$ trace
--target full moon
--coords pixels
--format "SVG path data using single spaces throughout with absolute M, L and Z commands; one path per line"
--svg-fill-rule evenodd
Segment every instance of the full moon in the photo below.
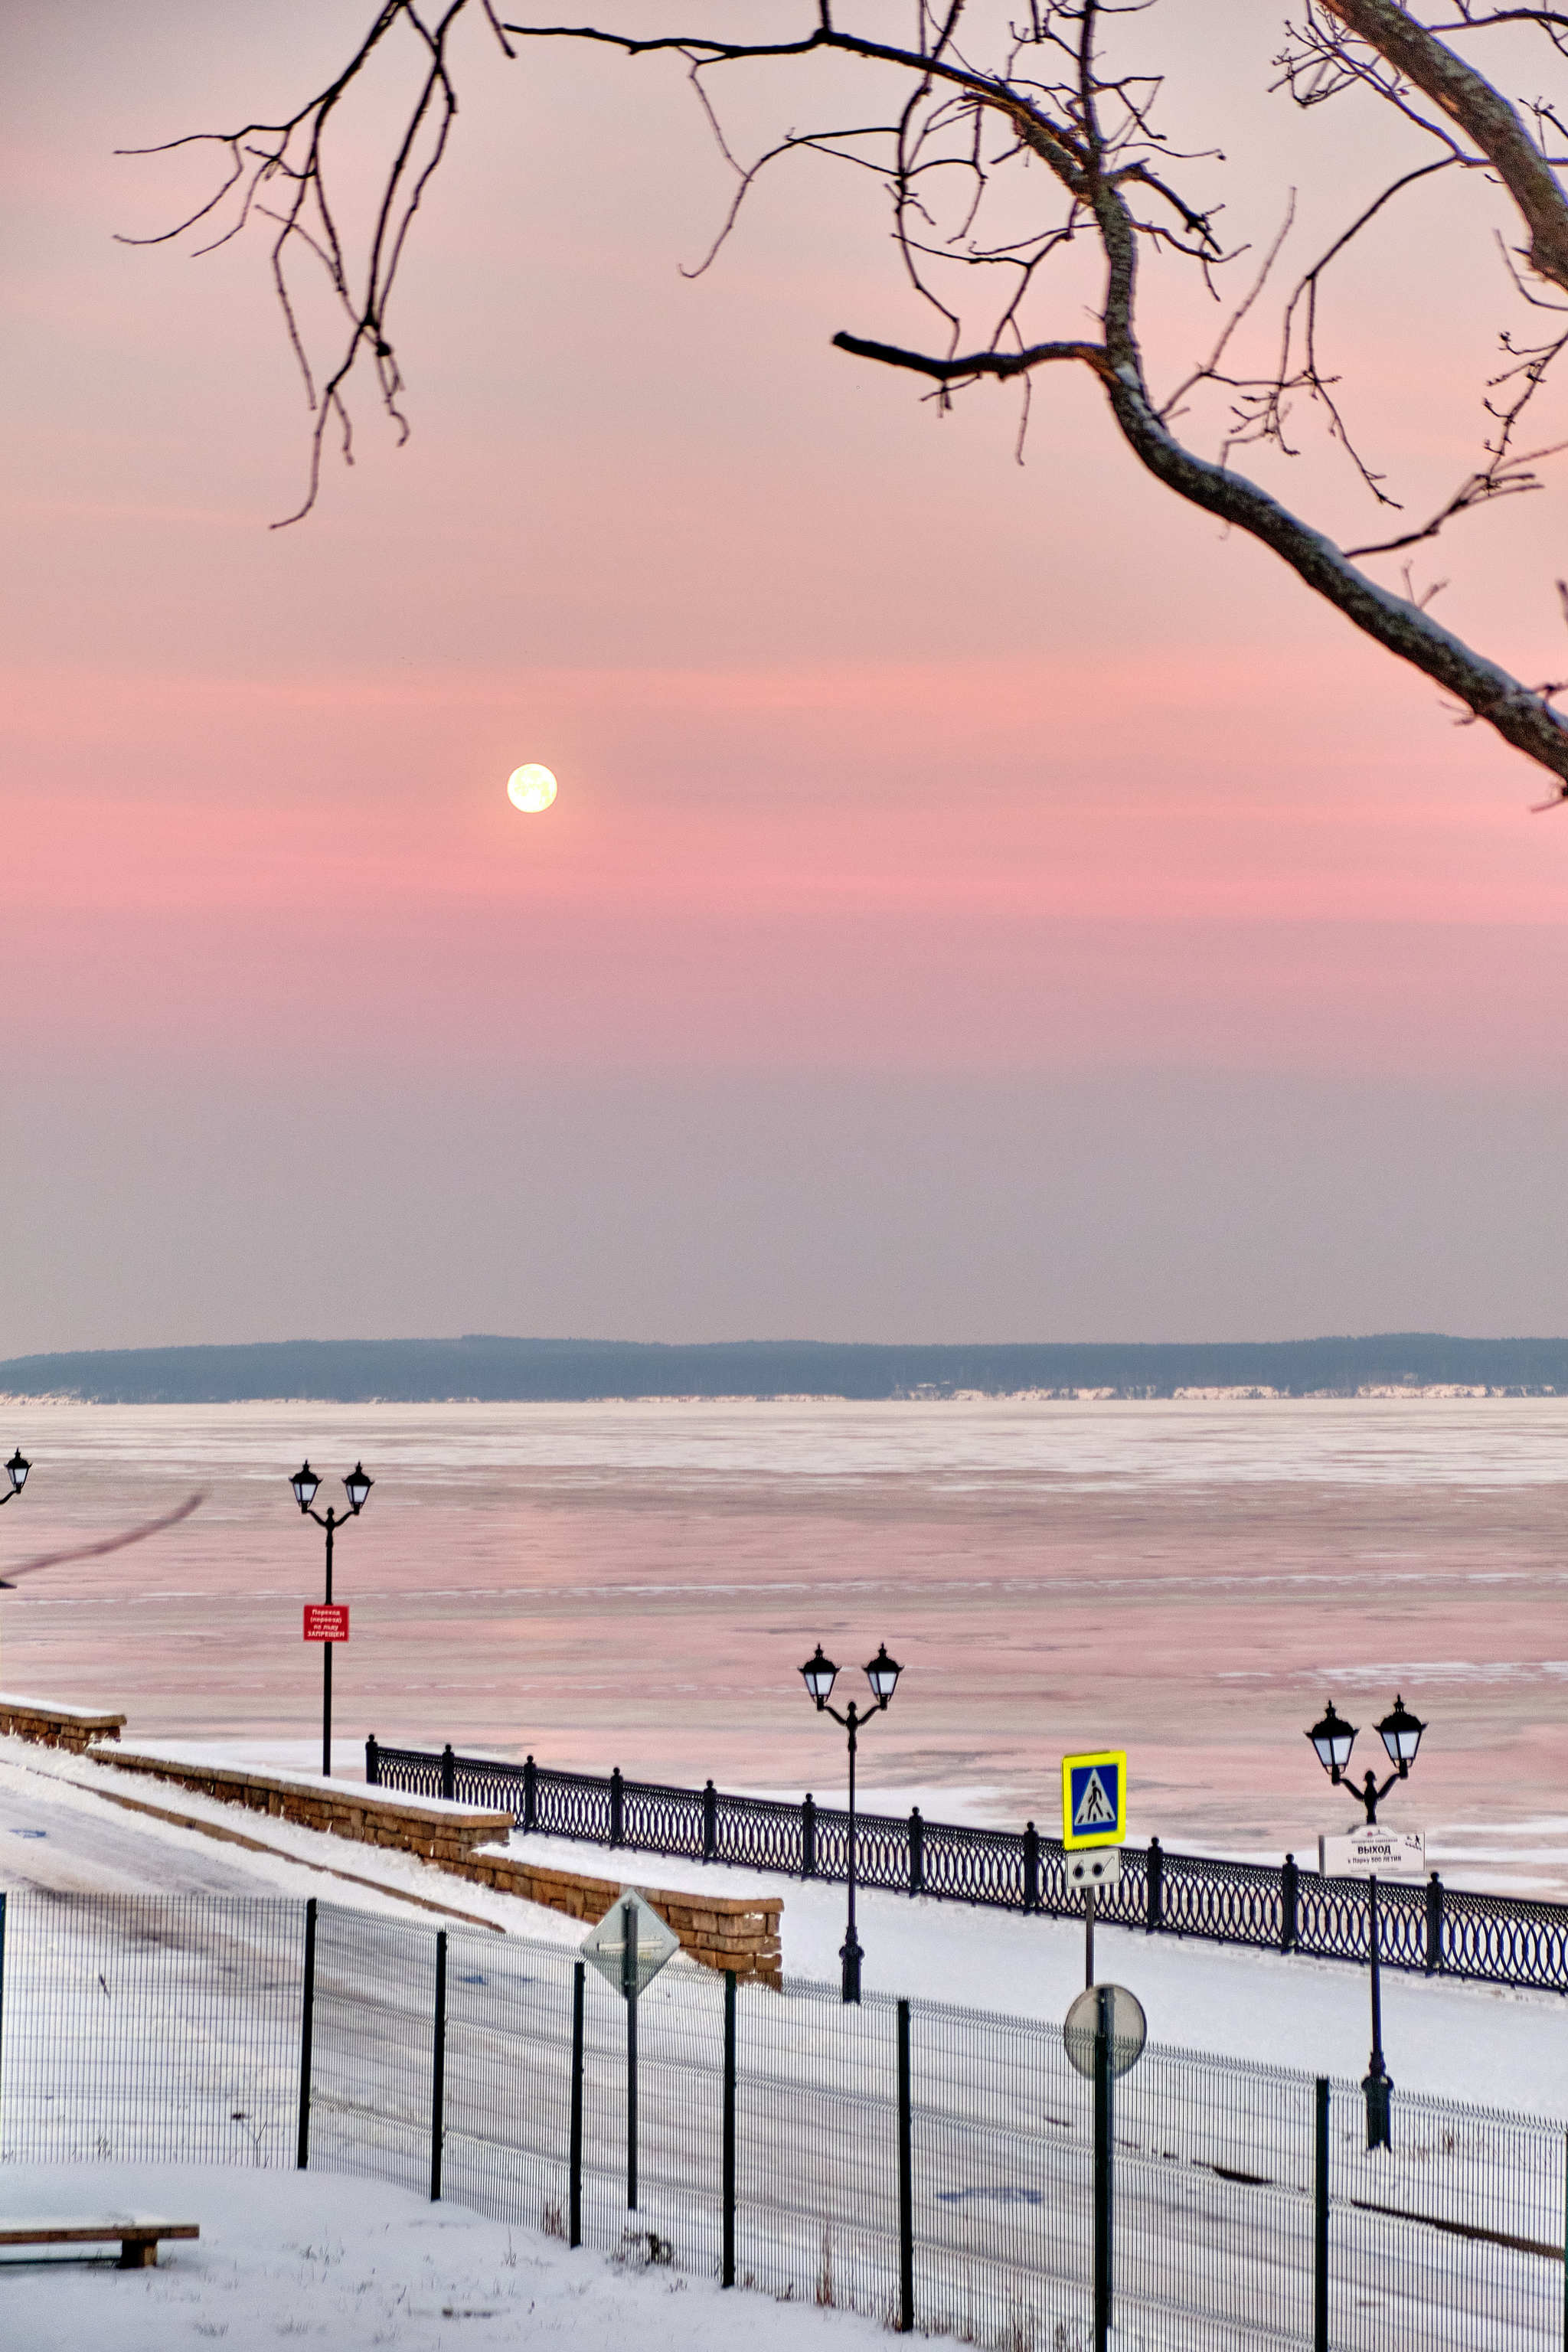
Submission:
M 528 763 L 512 772 L 507 785 L 509 798 L 519 810 L 530 814 L 540 813 L 548 808 L 556 798 L 558 787 L 555 776 L 547 767 L 535 763 Z

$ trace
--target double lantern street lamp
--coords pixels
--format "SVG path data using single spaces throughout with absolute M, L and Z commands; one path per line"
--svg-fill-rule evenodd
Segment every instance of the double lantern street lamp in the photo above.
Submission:
M 1378 1805 L 1398 1780 L 1407 1778 L 1426 1725 L 1405 1708 L 1402 1696 L 1397 1696 L 1393 1710 L 1376 1726 L 1394 1770 L 1379 1789 L 1374 1770 L 1367 1769 L 1363 1787 L 1352 1791 L 1364 1809 L 1366 1826 L 1375 1826 Z M 1321 1719 L 1307 1734 L 1332 1785 L 1353 1788 L 1344 1776 L 1358 1729 L 1339 1717 L 1331 1698 Z
M 861 1997 L 860 1973 L 863 1952 L 857 1937 L 856 1916 L 857 1866 L 856 1765 L 858 1732 L 873 1714 L 887 1710 L 902 1669 L 880 1644 L 877 1655 L 864 1669 L 876 1706 L 862 1715 L 852 1698 L 842 1714 L 829 1703 L 839 1667 L 826 1656 L 819 1642 L 813 1657 L 799 1670 L 818 1712 L 827 1713 L 847 1731 L 848 1797 L 847 1855 L 847 1919 L 846 1941 L 841 1948 L 843 2002 L 858 2004 Z
M 1426 1724 L 1406 1708 L 1398 1694 L 1393 1709 L 1376 1726 L 1393 1769 L 1380 1788 L 1374 1769 L 1368 1769 L 1359 1789 L 1345 1777 L 1357 1730 L 1340 1717 L 1331 1698 L 1321 1719 L 1306 1733 L 1332 1786 L 1342 1786 L 1364 1809 L 1364 1829 L 1375 1829 L 1378 1805 L 1398 1781 L 1406 1779 L 1415 1761 Z M 1368 2072 L 1363 2085 L 1366 2103 L 1368 2147 L 1391 2147 L 1391 2084 L 1382 2045 L 1380 1942 L 1375 1871 L 1368 1874 L 1368 1923 L 1372 2044 Z
M 334 1531 L 362 1511 L 374 1483 L 358 1461 L 343 1481 L 350 1507 L 347 1513 L 339 1515 L 330 1504 L 324 1516 L 312 1507 L 321 1481 L 306 1460 L 289 1482 L 300 1512 L 312 1519 L 326 1531 L 324 1605 L 332 1608 L 332 1568 Z M 328 1624 L 322 1635 L 323 1680 L 322 1775 L 331 1778 L 332 1652 L 335 1640 L 340 1637 Z

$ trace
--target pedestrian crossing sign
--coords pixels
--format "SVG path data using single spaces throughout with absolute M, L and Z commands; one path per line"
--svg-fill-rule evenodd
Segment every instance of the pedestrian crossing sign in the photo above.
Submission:
M 1120 1844 L 1125 1837 L 1127 1774 L 1125 1750 L 1064 1757 L 1062 1763 L 1063 1844 L 1068 1850 Z

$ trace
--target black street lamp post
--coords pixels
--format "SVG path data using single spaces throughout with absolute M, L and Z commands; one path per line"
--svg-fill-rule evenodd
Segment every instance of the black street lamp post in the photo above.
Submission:
M 848 1802 L 847 1854 L 847 1918 L 846 1941 L 841 1948 L 843 2002 L 858 2004 L 861 1997 L 860 1973 L 863 1952 L 858 1939 L 856 1919 L 857 1861 L 856 1769 L 858 1733 L 872 1714 L 887 1710 L 902 1668 L 889 1657 L 884 1643 L 864 1670 L 876 1705 L 863 1716 L 853 1698 L 843 1714 L 828 1704 L 838 1667 L 826 1658 L 819 1643 L 813 1657 L 799 1670 L 818 1712 L 826 1712 L 847 1731 Z
M 1374 1770 L 1369 1769 L 1359 1790 L 1345 1777 L 1357 1730 L 1338 1716 L 1331 1698 L 1321 1719 L 1307 1734 L 1332 1786 L 1342 1786 L 1363 1806 L 1366 1827 L 1375 1827 L 1378 1805 L 1399 1780 L 1407 1779 L 1426 1725 L 1407 1709 L 1397 1694 L 1394 1707 L 1376 1726 L 1394 1769 L 1380 1788 Z M 1363 2085 L 1366 2103 L 1368 2147 L 1391 2147 L 1391 2098 L 1394 2086 L 1387 2073 L 1382 2043 L 1381 1962 L 1376 1874 L 1368 1874 L 1368 1925 L 1372 2043 L 1368 2072 Z
M 5 1492 L 0 1493 L 0 1506 L 7 1503 L 20 1494 L 26 1483 L 31 1465 L 22 1454 L 18 1446 L 13 1455 L 4 1465 L 9 1483 Z M 14 1590 L 9 1582 L 0 1579 L 0 1590 Z
M 312 1507 L 321 1481 L 306 1460 L 289 1482 L 300 1511 L 326 1530 L 324 1602 L 330 1607 L 332 1602 L 332 1572 L 334 1531 L 361 1513 L 374 1483 L 358 1461 L 343 1481 L 351 1508 L 340 1516 L 330 1504 L 324 1516 Z M 331 1777 L 332 1654 L 334 1644 L 330 1640 L 323 1643 L 323 1699 L 322 1777 Z

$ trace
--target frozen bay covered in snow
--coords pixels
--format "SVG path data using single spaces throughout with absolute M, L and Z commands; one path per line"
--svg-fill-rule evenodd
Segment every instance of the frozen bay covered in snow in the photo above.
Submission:
M 1131 1750 L 1131 1834 L 1214 1852 L 1304 1854 L 1343 1818 L 1300 1735 L 1331 1689 L 1368 1741 L 1396 1688 L 1431 1724 L 1415 1777 L 1390 1818 L 1424 1828 L 1449 1882 L 1568 1895 L 1568 1400 L 1418 1399 L 1144 1402 L 1024 1401 L 156 1408 L 13 1405 L 4 1424 L 37 1464 L 24 1500 L 0 1517 L 0 1577 L 9 1562 L 105 1535 L 204 1489 L 202 1511 L 142 1548 L 42 1572 L 0 1600 L 0 1686 L 125 1709 L 133 1737 L 201 1736 L 258 1757 L 308 1763 L 319 1709 L 319 1658 L 300 1641 L 300 1603 L 320 1596 L 321 1538 L 294 1510 L 285 1481 L 306 1449 L 330 1484 L 362 1454 L 377 1486 L 337 1552 L 337 1592 L 353 1609 L 353 1640 L 337 1660 L 337 1722 L 349 1762 L 361 1738 L 536 1756 L 553 1765 L 835 1798 L 843 1754 L 805 1705 L 795 1669 L 817 1638 L 852 1666 L 885 1639 L 907 1669 L 895 1706 L 868 1737 L 861 1767 L 868 1802 L 1008 1823 L 1053 1818 L 1057 1759 L 1065 1749 L 1125 1744 Z

